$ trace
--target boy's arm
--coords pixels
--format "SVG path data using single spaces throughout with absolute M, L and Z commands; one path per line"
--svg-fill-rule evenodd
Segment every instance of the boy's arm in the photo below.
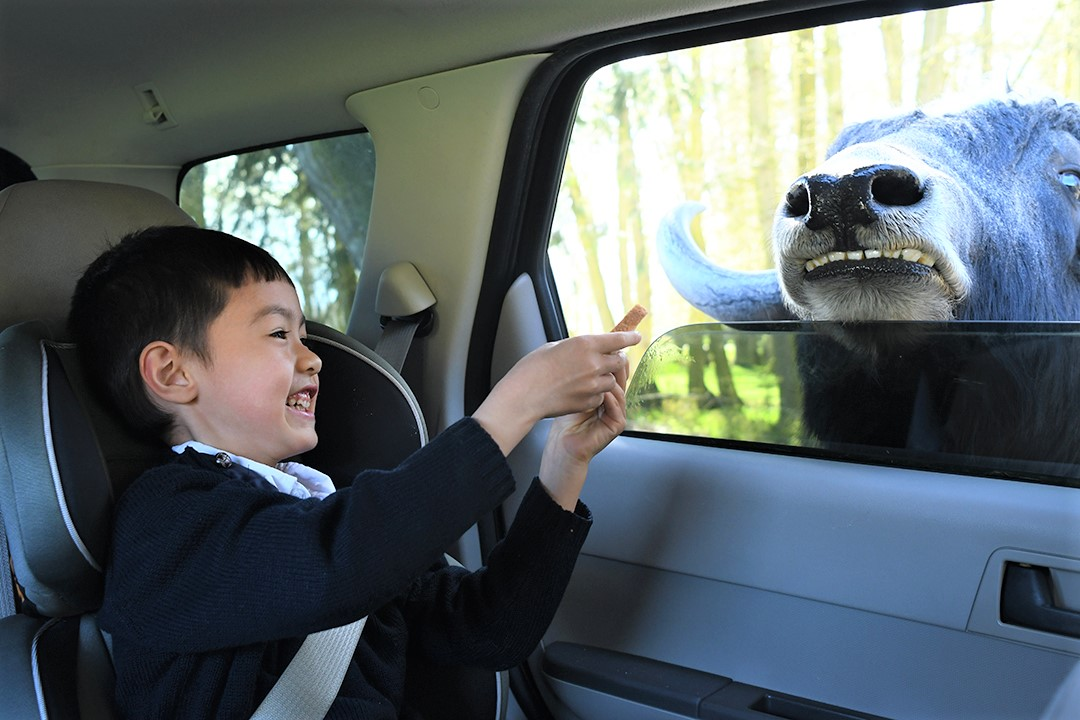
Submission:
M 466 419 L 443 432 L 394 470 L 362 472 L 351 485 L 321 500 L 300 501 L 275 491 L 260 491 L 248 479 L 224 476 L 219 469 L 186 466 L 179 462 L 153 469 L 122 495 L 114 528 L 114 550 L 100 620 L 113 637 L 172 652 L 199 652 L 303 635 L 355 620 L 385 604 L 432 564 L 453 541 L 513 491 L 511 471 L 494 443 L 476 423 Z
M 472 574 L 456 568 L 427 574 L 415 585 L 407 607 L 418 644 L 430 659 L 440 662 L 461 662 L 499 669 L 520 663 L 541 638 L 561 600 L 579 552 L 591 525 L 591 513 L 578 501 L 590 460 L 623 430 L 626 420 L 625 391 L 628 373 L 627 357 L 618 351 L 628 341 L 637 342 L 637 333 L 624 333 L 610 344 L 618 348 L 606 358 L 613 386 L 601 394 L 599 402 L 589 399 L 584 410 L 557 417 L 552 424 L 541 462 L 540 475 L 526 493 L 506 537 L 493 549 L 485 567 Z M 591 352 L 610 345 L 583 343 L 570 354 Z
M 641 335 L 634 331 L 579 336 L 546 344 L 526 355 L 499 381 L 472 416 L 491 436 L 507 456 L 540 419 L 598 410 L 607 400 L 607 395 L 619 384 L 615 376 L 626 367 L 625 358 L 618 352 L 641 341 Z
M 482 569 L 472 573 L 458 567 L 425 574 L 412 588 L 405 607 L 413 643 L 427 659 L 439 664 L 460 663 L 490 669 L 506 669 L 522 662 L 543 636 L 565 592 L 579 552 L 591 526 L 591 513 L 581 504 L 576 512 L 564 512 L 535 479 L 525 494 L 505 538 L 494 547 Z

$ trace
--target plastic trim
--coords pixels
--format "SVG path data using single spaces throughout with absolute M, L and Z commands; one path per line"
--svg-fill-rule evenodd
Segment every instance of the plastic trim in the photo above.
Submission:
M 41 359 L 41 400 L 44 438 L 46 451 L 58 506 L 69 535 L 77 549 L 91 567 L 98 572 L 103 572 L 103 568 L 96 560 L 84 542 L 76 528 L 69 509 L 55 453 L 51 423 L 48 384 L 49 374 L 49 363 L 47 355 L 46 342 L 40 341 Z
M 58 617 L 50 620 L 37 630 L 34 636 L 31 647 L 31 658 L 30 658 L 39 715 L 42 720 L 47 720 L 48 716 L 43 687 L 39 663 L 39 654 L 38 650 L 40 641 L 45 632 L 46 632 L 59 621 Z

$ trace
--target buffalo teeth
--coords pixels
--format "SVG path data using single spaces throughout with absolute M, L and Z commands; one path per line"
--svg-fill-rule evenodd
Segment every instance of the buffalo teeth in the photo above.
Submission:
M 810 259 L 805 262 L 805 269 L 808 273 L 817 268 L 832 262 L 845 260 L 852 261 L 881 258 L 901 259 L 909 262 L 913 262 L 932 267 L 936 264 L 936 258 L 915 248 L 902 248 L 900 249 L 887 249 L 881 250 L 873 249 L 850 251 L 832 251 Z

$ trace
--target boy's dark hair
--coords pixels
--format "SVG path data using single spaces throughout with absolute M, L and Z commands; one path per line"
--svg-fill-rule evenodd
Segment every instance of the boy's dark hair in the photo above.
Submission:
M 150 342 L 164 340 L 209 362 L 205 337 L 210 324 L 224 309 L 230 292 L 250 281 L 292 281 L 277 261 L 260 247 L 224 232 L 193 227 L 160 226 L 132 233 L 94 259 L 78 282 L 72 297 L 68 321 L 69 331 L 77 344 L 79 355 L 92 385 L 140 436 L 163 440 L 174 420 L 151 400 L 140 375 L 139 356 Z

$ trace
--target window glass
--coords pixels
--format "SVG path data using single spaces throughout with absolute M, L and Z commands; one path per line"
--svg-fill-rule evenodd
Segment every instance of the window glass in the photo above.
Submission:
M 282 264 L 295 283 L 306 317 L 340 329 L 346 327 L 362 263 L 373 189 L 375 158 L 370 134 L 361 133 L 283 145 L 219 158 L 192 167 L 182 179 L 179 204 L 201 225 L 237 235 L 266 248 Z
M 655 339 L 654 355 L 679 359 L 634 382 L 649 402 L 635 407 L 631 428 L 669 434 L 817 448 L 801 399 L 811 367 L 791 343 L 813 323 L 1017 321 L 1080 321 L 1080 110 L 1067 101 L 1080 100 L 1080 4 L 1047 0 L 999 0 L 787 32 L 621 60 L 594 73 L 581 92 L 553 220 L 548 256 L 570 335 L 607 330 L 636 302 L 651 310 L 640 327 L 645 341 L 631 353 L 632 366 Z M 799 324 L 794 335 L 756 334 L 732 329 L 749 320 Z
M 1080 380 L 1073 361 L 1080 349 L 1080 326 L 1074 323 L 995 323 L 958 321 L 943 323 L 863 323 L 855 326 L 824 322 L 695 324 L 669 330 L 653 342 L 639 363 L 627 392 L 629 430 L 720 439 L 741 438 L 762 445 L 796 446 L 854 460 L 993 475 L 1005 478 L 1080 486 L 1080 430 L 1068 419 L 1075 414 Z M 726 355 L 726 364 L 714 362 L 716 353 Z

